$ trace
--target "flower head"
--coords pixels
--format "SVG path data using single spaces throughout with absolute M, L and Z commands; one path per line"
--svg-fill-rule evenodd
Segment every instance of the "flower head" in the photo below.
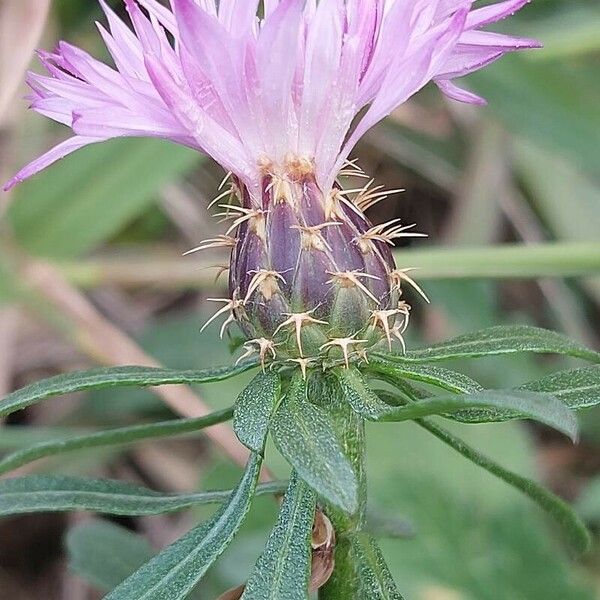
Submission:
M 116 66 L 108 66 L 68 43 L 61 42 L 55 52 L 38 54 L 49 75 L 29 74 L 32 109 L 72 128 L 76 135 L 26 167 L 7 184 L 8 188 L 83 146 L 120 136 L 143 136 L 167 138 L 207 153 L 239 178 L 254 197 L 259 196 L 264 171 L 284 172 L 289 168 L 314 170 L 319 187 L 327 192 L 352 149 L 363 134 L 432 79 L 447 96 L 465 102 L 480 103 L 484 100 L 456 86 L 452 80 L 484 67 L 509 51 L 538 46 L 537 42 L 479 30 L 519 10 L 528 0 L 509 0 L 472 10 L 473 0 L 223 0 L 217 4 L 214 0 L 171 0 L 172 11 L 155 0 L 125 0 L 133 31 L 101 0 L 110 28 L 97 25 Z
M 481 68 L 510 51 L 539 45 L 534 41 L 481 31 L 481 27 L 510 15 L 528 0 L 509 0 L 472 10 L 473 0 L 225 0 L 171 0 L 172 11 L 153 0 L 125 0 L 133 31 L 101 0 L 111 31 L 98 27 L 116 66 L 110 67 L 65 42 L 53 53 L 39 53 L 48 75 L 29 74 L 33 110 L 71 127 L 76 135 L 26 167 L 9 182 L 9 187 L 83 146 L 124 135 L 167 138 L 209 154 L 232 174 L 231 188 L 216 200 L 229 196 L 239 202 L 222 204 L 224 218 L 233 220 L 226 234 L 206 241 L 197 248 L 230 247 L 230 296 L 214 317 L 227 315 L 222 332 L 235 320 L 248 339 L 247 352 L 259 352 L 262 361 L 274 358 L 298 363 L 302 368 L 328 360 L 343 362 L 366 360 L 368 348 L 401 339 L 409 318 L 409 307 L 401 298 L 401 283 L 417 286 L 404 269 L 397 270 L 389 246 L 400 237 L 422 236 L 397 220 L 374 227 L 362 213 L 387 194 L 370 182 L 353 197 L 336 181 L 340 173 L 356 174 L 357 166 L 346 159 L 363 134 L 431 80 L 452 99 L 478 104 L 484 100 L 456 86 L 452 80 Z

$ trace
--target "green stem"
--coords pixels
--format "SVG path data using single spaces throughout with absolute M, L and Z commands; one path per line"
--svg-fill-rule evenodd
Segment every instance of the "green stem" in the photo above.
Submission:
M 361 600 L 359 581 L 350 552 L 349 534 L 363 529 L 366 521 L 367 489 L 365 459 L 365 432 L 364 421 L 344 402 L 334 402 L 327 407 L 334 415 L 338 436 L 343 446 L 346 455 L 353 465 L 359 484 L 359 509 L 354 515 L 348 515 L 338 508 L 330 505 L 324 507 L 325 512 L 332 522 L 336 534 L 335 569 L 329 581 L 319 592 L 319 600 Z

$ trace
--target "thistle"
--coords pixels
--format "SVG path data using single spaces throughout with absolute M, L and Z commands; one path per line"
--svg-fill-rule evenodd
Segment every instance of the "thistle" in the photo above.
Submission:
M 599 362 L 599 355 L 550 332 L 531 328 L 493 329 L 428 349 L 406 353 L 403 335 L 409 323 L 410 307 L 402 295 L 407 284 L 427 299 L 406 265 L 395 265 L 391 249 L 397 239 L 424 235 L 399 220 L 374 226 L 364 212 L 390 194 L 370 180 L 349 157 L 362 135 L 431 81 L 449 98 L 479 105 L 485 100 L 455 84 L 453 80 L 483 68 L 510 51 L 539 46 L 538 42 L 480 30 L 520 10 L 527 0 L 507 0 L 475 9 L 471 0 L 171 0 L 171 11 L 155 0 L 125 0 L 133 31 L 101 0 L 110 28 L 98 27 L 116 66 L 110 67 L 67 43 L 39 55 L 48 75 L 29 74 L 32 109 L 72 128 L 75 135 L 23 169 L 7 185 L 7 189 L 79 148 L 119 136 L 163 137 L 211 155 L 228 173 L 214 203 L 228 229 L 193 249 L 226 248 L 231 252 L 228 298 L 211 299 L 220 305 L 211 321 L 223 316 L 222 336 L 235 321 L 246 336 L 245 352 L 237 365 L 217 372 L 115 371 L 79 375 L 76 382 L 53 382 L 46 394 L 42 384 L 9 400 L 7 412 L 62 391 L 120 383 L 150 385 L 212 381 L 263 366 L 235 404 L 234 429 L 251 454 L 244 477 L 211 521 L 191 531 L 120 585 L 108 599 L 184 598 L 227 546 L 243 521 L 255 491 L 268 433 L 294 469 L 289 483 L 272 485 L 267 491 L 287 491 L 277 524 L 241 598 L 307 598 L 311 566 L 323 599 L 400 598 L 375 542 L 366 534 L 364 451 L 364 421 L 415 421 L 464 455 L 520 489 L 556 515 L 581 549 L 588 543 L 584 528 L 565 505 L 535 484 L 508 473 L 426 418 L 438 414 L 464 422 L 500 421 L 515 418 L 535 418 L 574 437 L 576 425 L 569 410 L 554 396 L 560 377 L 517 390 L 487 391 L 467 377 L 424 364 L 459 357 L 533 350 L 564 353 Z M 228 412 L 196 425 L 200 428 L 232 417 Z M 572 377 L 594 379 L 599 372 L 582 370 Z M 348 177 L 367 184 L 351 189 L 344 185 Z M 435 385 L 445 393 L 437 396 L 421 384 Z
M 217 200 L 231 200 L 220 205 L 231 225 L 225 236 L 205 242 L 198 249 L 220 246 L 232 248 L 228 298 L 217 314 L 226 314 L 225 327 L 236 320 L 247 338 L 247 350 L 256 349 L 262 360 L 323 362 L 368 360 L 368 351 L 383 342 L 391 349 L 392 339 L 403 344 L 402 332 L 408 323 L 408 306 L 400 299 L 402 282 L 413 282 L 405 270 L 397 270 L 389 247 L 399 238 L 420 235 L 398 221 L 374 227 L 362 212 L 388 195 L 370 182 L 353 197 L 338 184 L 340 173 L 363 175 L 348 156 L 361 135 L 432 79 L 451 98 L 479 104 L 484 100 L 458 88 L 451 80 L 483 67 L 510 50 L 536 46 L 537 42 L 479 31 L 480 27 L 499 20 L 521 8 L 524 0 L 513 0 L 471 11 L 472 0 L 391 2 L 354 0 L 327 2 L 292 0 L 264 2 L 262 18 L 257 16 L 258 2 L 229 0 L 216 7 L 212 1 L 172 0 L 172 13 L 154 0 L 126 0 L 135 36 L 102 0 L 111 31 L 98 27 L 116 66 L 116 70 L 94 59 L 78 48 L 62 42 L 54 53 L 39 53 L 50 76 L 28 75 L 33 109 L 73 128 L 76 135 L 18 173 L 8 187 L 80 147 L 112 137 L 138 135 L 165 137 L 209 153 L 231 173 L 231 185 Z

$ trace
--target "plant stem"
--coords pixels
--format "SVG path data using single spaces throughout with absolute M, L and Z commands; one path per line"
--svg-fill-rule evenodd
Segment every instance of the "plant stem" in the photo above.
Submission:
M 324 506 L 325 513 L 331 520 L 336 533 L 335 568 L 330 580 L 319 592 L 319 600 L 361 600 L 360 593 L 360 584 L 350 552 L 349 534 L 362 530 L 365 524 L 366 516 L 367 492 L 365 461 L 365 431 L 364 422 L 345 402 L 334 402 L 328 407 L 334 415 L 339 438 L 342 443 L 344 451 L 354 468 L 358 481 L 358 511 L 353 515 L 348 515 L 336 507 L 329 505 Z

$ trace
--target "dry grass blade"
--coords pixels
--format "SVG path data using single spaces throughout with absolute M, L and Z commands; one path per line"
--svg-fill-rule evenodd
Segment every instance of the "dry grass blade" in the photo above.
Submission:
M 3 0 L 0 4 L 0 125 L 4 120 L 10 101 L 16 92 L 26 70 L 43 31 L 50 7 L 50 0 Z

